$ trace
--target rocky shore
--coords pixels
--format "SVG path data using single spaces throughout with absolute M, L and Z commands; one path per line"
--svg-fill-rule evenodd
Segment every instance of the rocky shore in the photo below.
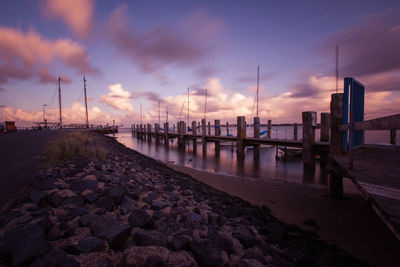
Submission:
M 12 208 L 0 215 L 0 266 L 207 266 L 362 266 L 366 265 L 339 248 L 320 241 L 315 234 L 302 230 L 296 226 L 284 224 L 273 217 L 266 206 L 258 207 L 199 182 L 189 176 L 171 169 L 162 163 L 142 155 L 120 144 L 110 137 L 95 136 L 96 145 L 107 148 L 107 159 L 103 161 L 92 159 L 77 159 L 41 172 Z

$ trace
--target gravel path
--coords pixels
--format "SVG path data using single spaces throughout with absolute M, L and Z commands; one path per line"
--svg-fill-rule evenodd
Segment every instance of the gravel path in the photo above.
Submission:
M 153 159 L 144 156 L 127 148 L 108 137 L 97 136 L 96 143 L 108 149 L 107 161 L 101 162 L 92 159 L 76 160 L 43 172 L 36 176 L 31 187 L 15 207 L 0 217 L 0 259 L 4 265 L 60 266 L 279 266 L 365 266 L 345 251 L 320 241 L 315 234 L 300 229 L 296 226 L 284 224 L 272 216 L 267 206 L 258 207 L 210 187 Z

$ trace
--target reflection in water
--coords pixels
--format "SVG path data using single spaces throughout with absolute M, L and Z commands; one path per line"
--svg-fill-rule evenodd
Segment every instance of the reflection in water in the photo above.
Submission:
M 169 162 L 177 165 L 189 167 L 201 170 L 235 176 L 291 182 L 303 183 L 326 186 L 327 182 L 327 174 L 326 169 L 319 166 L 319 162 L 317 161 L 315 171 L 303 171 L 303 165 L 301 157 L 284 160 L 276 160 L 275 155 L 275 147 L 271 146 L 261 146 L 259 160 L 253 160 L 253 149 L 246 150 L 244 160 L 237 160 L 235 151 L 232 151 L 232 146 L 231 142 L 221 142 L 219 155 L 216 155 L 215 150 L 214 143 L 207 143 L 206 151 L 203 150 L 201 141 L 194 146 L 192 140 L 182 149 L 178 149 L 178 144 L 171 139 L 167 147 L 162 140 L 158 145 L 154 137 L 151 141 L 137 139 L 131 135 L 130 131 L 122 129 L 119 133 L 115 135 L 119 142 L 141 153 L 164 162 Z

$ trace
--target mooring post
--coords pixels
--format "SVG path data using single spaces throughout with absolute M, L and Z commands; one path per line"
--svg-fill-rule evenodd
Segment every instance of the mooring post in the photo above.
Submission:
M 211 136 L 211 124 L 212 123 L 208 122 L 208 135 Z
M 317 124 L 317 113 L 313 111 L 307 111 L 302 113 L 303 137 L 303 162 L 304 170 L 315 170 L 315 155 L 313 149 L 313 145 L 315 142 L 315 128 Z
M 151 128 L 151 124 L 147 124 L 148 136 L 148 140 L 151 141 L 152 137 Z
M 197 135 L 197 131 L 196 127 L 197 125 L 196 121 L 192 121 L 192 133 L 193 135 Z M 197 141 L 196 137 L 193 137 L 193 139 L 192 137 L 193 148 L 194 153 L 197 149 Z
M 294 123 L 294 127 L 293 125 L 294 129 L 293 133 L 294 139 L 294 140 L 298 140 L 298 123 Z
M 139 129 L 139 138 L 142 139 L 143 139 L 143 126 L 144 125 L 140 124 Z
M 179 121 L 177 124 L 178 138 L 178 148 L 181 149 L 183 148 L 181 147 L 184 147 L 183 135 L 184 129 L 184 123 L 183 121 Z
M 204 119 L 201 120 L 202 132 L 202 142 L 203 156 L 207 155 L 206 154 L 206 120 Z
M 169 123 L 167 122 L 165 123 L 164 124 L 164 143 L 167 147 L 169 144 Z
M 254 138 L 260 138 L 260 118 L 258 117 L 254 117 L 253 124 Z M 253 147 L 253 154 L 254 160 L 258 160 L 260 155 L 260 146 L 259 144 L 255 144 Z
M 323 142 L 329 142 L 329 138 L 330 120 L 330 113 L 321 113 L 320 132 L 320 141 Z M 321 152 L 320 157 L 320 165 L 322 166 L 326 166 L 329 162 L 329 156 L 328 152 Z
M 159 144 L 159 135 L 160 125 L 157 123 L 156 122 L 154 127 L 155 131 L 155 134 L 156 144 Z
M 243 139 L 246 138 L 246 126 L 245 117 L 243 116 L 238 116 L 237 119 L 237 158 L 240 159 L 244 159 L 245 155 L 245 144 Z
M 395 145 L 396 145 L 396 129 L 391 129 L 390 132 L 390 144 Z
M 220 120 L 215 120 L 214 123 L 214 134 L 215 136 L 219 136 L 221 135 Z M 218 140 L 216 141 L 215 142 L 215 155 L 218 156 L 220 155 L 220 141 Z
M 333 156 L 338 156 L 342 155 L 343 141 L 343 132 L 339 131 L 338 127 L 343 124 L 343 93 L 336 93 L 331 95 L 330 112 L 330 126 L 331 130 L 330 147 L 329 151 L 330 155 L 330 184 L 329 182 L 330 195 L 333 197 L 338 198 L 342 197 L 343 193 L 343 179 L 341 175 L 335 170 Z
M 271 139 L 271 127 L 272 129 L 271 124 L 272 123 L 271 120 L 268 120 L 268 122 L 267 135 L 268 139 Z
M 173 124 L 173 127 L 172 132 L 176 133 L 175 132 L 175 124 Z
M 227 137 L 229 134 L 229 122 L 226 122 L 226 127 Z

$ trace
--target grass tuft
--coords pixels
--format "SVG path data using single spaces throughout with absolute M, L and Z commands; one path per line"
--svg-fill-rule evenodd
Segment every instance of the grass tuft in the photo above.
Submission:
M 92 137 L 83 132 L 73 132 L 66 135 L 57 140 L 49 142 L 46 148 L 46 159 L 47 165 L 51 167 L 56 166 L 62 163 L 73 159 L 80 158 L 95 158 L 101 160 L 105 160 L 107 153 L 106 149 L 95 145 Z

